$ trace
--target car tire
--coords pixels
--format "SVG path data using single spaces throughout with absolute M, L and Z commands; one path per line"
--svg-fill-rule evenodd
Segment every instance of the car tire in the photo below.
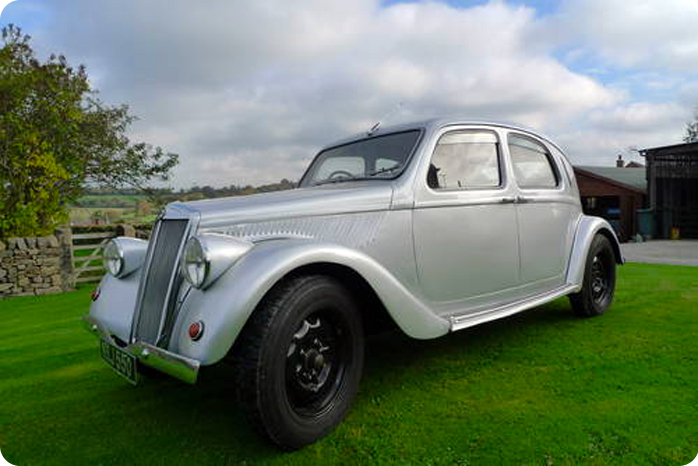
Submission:
M 352 296 L 341 284 L 332 278 L 319 275 L 293 277 L 272 289 L 259 305 L 242 331 L 234 356 L 237 396 L 249 422 L 257 431 L 283 449 L 294 450 L 312 443 L 328 434 L 344 419 L 357 392 L 363 368 L 364 352 L 364 340 L 361 316 Z
M 606 312 L 614 298 L 616 278 L 616 266 L 614 252 L 610 240 L 602 234 L 597 234 L 593 239 L 586 262 L 582 289 L 577 293 L 570 295 L 570 301 L 573 309 L 576 314 L 583 317 L 591 317 L 600 315 Z

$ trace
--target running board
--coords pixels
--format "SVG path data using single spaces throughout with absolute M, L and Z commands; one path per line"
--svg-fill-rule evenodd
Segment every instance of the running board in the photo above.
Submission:
M 573 292 L 577 291 L 578 286 L 572 285 L 565 285 L 549 292 L 532 296 L 524 300 L 513 303 L 509 303 L 499 307 L 487 309 L 487 310 L 450 317 L 451 327 L 451 331 L 455 331 L 460 330 L 491 321 L 506 317 L 546 303 Z

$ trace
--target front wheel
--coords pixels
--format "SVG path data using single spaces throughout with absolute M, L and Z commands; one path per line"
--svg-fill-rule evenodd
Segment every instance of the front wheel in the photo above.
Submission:
M 577 293 L 570 296 L 571 305 L 576 314 L 585 317 L 591 317 L 603 314 L 610 306 L 614 297 L 616 277 L 615 260 L 613 249 L 609 239 L 603 235 L 597 234 L 593 240 L 587 257 L 582 289 Z
M 281 447 L 287 449 L 297 449 L 314 442 L 331 432 L 344 418 L 357 392 L 363 367 L 364 343 L 361 316 L 353 298 L 346 289 L 330 277 L 313 275 L 293 278 L 273 289 L 256 310 L 243 330 L 235 355 L 238 397 L 249 421 L 259 432 Z

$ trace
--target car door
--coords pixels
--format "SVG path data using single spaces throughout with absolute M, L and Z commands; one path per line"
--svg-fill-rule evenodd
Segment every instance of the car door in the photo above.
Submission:
M 509 182 L 498 131 L 484 127 L 463 127 L 440 131 L 436 136 L 429 163 L 417 182 L 413 215 L 413 229 L 417 267 L 422 291 L 438 313 L 451 313 L 486 305 L 501 298 L 501 291 L 515 287 L 519 282 L 518 272 L 519 264 L 516 216 L 513 188 Z
M 508 151 L 513 173 L 513 178 L 517 187 L 516 204 L 519 232 L 522 289 L 529 293 L 543 292 L 561 286 L 564 282 L 578 209 L 576 201 L 570 194 L 570 181 L 556 159 L 543 141 L 530 135 L 512 131 L 507 134 Z

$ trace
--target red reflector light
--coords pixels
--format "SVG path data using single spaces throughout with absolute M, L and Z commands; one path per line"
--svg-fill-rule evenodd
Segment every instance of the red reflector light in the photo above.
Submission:
M 193 323 L 189 326 L 188 333 L 190 338 L 194 341 L 196 341 L 200 339 L 203 333 L 204 329 L 204 327 L 203 322 L 199 321 L 194 323 Z
M 100 290 L 98 287 L 91 292 L 90 296 L 92 300 L 92 301 L 96 301 L 99 298 L 100 294 Z

